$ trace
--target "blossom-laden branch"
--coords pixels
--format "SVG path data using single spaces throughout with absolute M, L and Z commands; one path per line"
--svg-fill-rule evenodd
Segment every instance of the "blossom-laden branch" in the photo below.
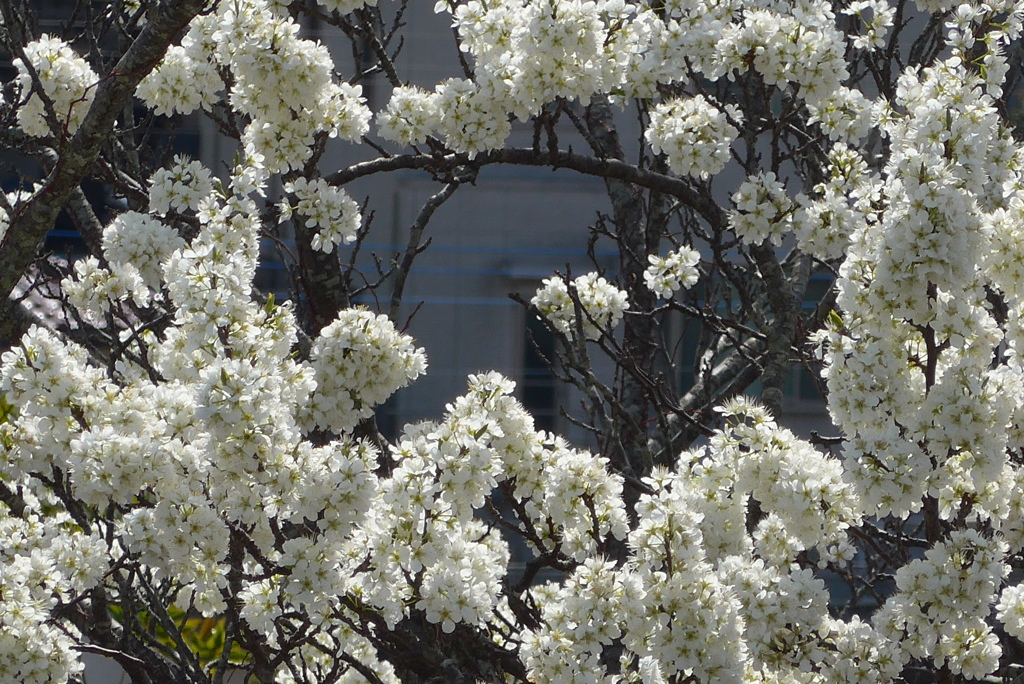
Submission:
M 0 333 L 8 339 L 12 323 L 9 296 L 18 280 L 35 257 L 36 252 L 59 213 L 91 169 L 112 132 L 115 122 L 133 98 L 137 86 L 162 58 L 171 42 L 180 36 L 182 30 L 207 4 L 206 0 L 160 3 L 149 14 L 146 25 L 108 74 L 87 87 L 91 104 L 74 131 L 49 131 L 61 142 L 59 158 L 41 186 L 8 217 L 8 225 L 0 243 L 0 291 L 3 295 L 2 329 Z M 4 2 L 5 12 L 13 12 L 12 6 Z M 5 16 L 5 21 L 12 25 L 14 17 Z
M 364 177 L 401 170 L 422 170 L 436 174 L 450 173 L 462 167 L 478 168 L 493 164 L 504 164 L 550 168 L 554 171 L 564 169 L 603 179 L 623 181 L 677 198 L 695 211 L 714 229 L 720 229 L 726 225 L 726 216 L 720 206 L 710 198 L 702 195 L 687 180 L 639 167 L 617 159 L 596 157 L 568 151 L 538 151 L 528 148 L 504 148 L 479 154 L 471 159 L 466 154 L 452 154 L 437 156 L 428 154 L 400 155 L 358 163 L 327 176 L 328 181 L 336 185 L 342 185 Z

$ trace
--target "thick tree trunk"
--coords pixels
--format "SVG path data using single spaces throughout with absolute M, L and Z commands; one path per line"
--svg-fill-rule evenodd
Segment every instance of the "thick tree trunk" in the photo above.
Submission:
M 611 205 L 620 255 L 620 266 L 624 289 L 631 293 L 630 312 L 625 316 L 622 344 L 623 358 L 617 369 L 616 387 L 619 403 L 612 428 L 609 432 L 608 454 L 616 465 L 632 478 L 638 479 L 650 472 L 653 462 L 648 443 L 647 425 L 651 414 L 650 394 L 639 378 L 652 378 L 657 350 L 655 320 L 649 313 L 655 305 L 655 296 L 644 286 L 643 273 L 648 264 L 647 255 L 656 250 L 662 229 L 647 220 L 644 204 L 644 195 L 639 187 L 624 180 L 605 178 L 605 184 Z M 614 124 L 612 111 L 606 98 L 596 98 L 587 109 L 586 120 L 595 153 L 603 159 L 624 160 L 624 153 Z

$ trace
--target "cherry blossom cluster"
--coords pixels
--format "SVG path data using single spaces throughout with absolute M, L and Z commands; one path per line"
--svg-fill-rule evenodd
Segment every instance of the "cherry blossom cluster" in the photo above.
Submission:
M 841 86 L 833 92 L 807 105 L 812 115 L 808 122 L 818 122 L 831 139 L 855 143 L 867 136 L 873 124 L 874 108 L 873 103 L 865 97 L 861 91 Z
M 700 253 L 689 247 L 683 246 L 664 257 L 653 255 L 648 256 L 650 265 L 644 272 L 644 281 L 648 289 L 662 298 L 671 298 L 675 292 L 681 288 L 688 288 L 696 284 L 700 276 L 697 266 L 700 259 Z
M 773 172 L 760 173 L 743 181 L 732 197 L 735 208 L 729 212 L 729 226 L 747 244 L 759 244 L 766 241 L 779 247 L 786 236 L 794 235 L 804 251 L 823 259 L 839 258 L 844 254 L 853 235 L 878 219 L 875 206 L 881 195 L 881 183 L 876 173 L 870 171 L 861 153 L 842 142 L 837 142 L 829 152 L 826 180 L 814 186 L 810 192 L 798 192 L 794 198 L 789 197 L 783 183 Z
M 390 100 L 384 109 L 377 113 L 375 118 L 377 133 L 382 137 L 404 146 L 424 143 L 440 125 L 438 118 L 439 109 L 438 94 L 428 92 L 414 86 L 402 86 L 394 89 Z
M 1007 554 L 1019 550 L 1019 472 L 1006 453 L 1020 431 L 1018 401 L 1024 377 L 1016 360 L 994 365 L 992 360 L 1014 343 L 1020 303 L 1013 254 L 1021 248 L 1017 229 L 1006 223 L 1021 202 L 1021 156 L 995 110 L 994 90 L 984 76 L 964 64 L 966 47 L 976 40 L 997 55 L 1010 36 L 1020 35 L 1019 16 L 1003 24 L 987 24 L 992 9 L 965 6 L 947 24 L 946 43 L 953 55 L 927 68 L 906 71 L 900 78 L 895 100 L 879 108 L 880 123 L 892 146 L 881 180 L 869 180 L 859 157 L 844 150 L 845 163 L 834 156 L 832 179 L 819 189 L 822 201 L 845 195 L 847 257 L 840 270 L 838 308 L 823 336 L 832 416 L 848 435 L 844 448 L 847 480 L 855 489 L 867 514 L 905 517 L 930 505 L 924 515 L 949 522 L 952 530 L 930 538 L 931 548 L 896 572 L 897 592 L 872 619 L 877 630 L 899 649 L 899 658 L 929 660 L 967 678 L 983 678 L 997 669 L 1002 649 L 989 621 L 998 588 L 1007 574 Z M 1018 629 L 1016 589 L 1007 588 L 996 609 L 1009 630 Z M 987 290 L 1000 292 L 1014 316 L 998 321 Z M 805 210 L 797 225 L 813 215 Z
M 161 62 L 139 86 L 135 94 L 159 115 L 189 114 L 200 108 L 209 109 L 225 86 L 217 69 L 217 64 L 210 58 L 206 41 L 200 36 L 191 32 L 182 38 L 181 45 L 173 45 L 169 47 Z
M 335 246 L 355 240 L 361 221 L 359 207 L 344 189 L 332 186 L 321 178 L 310 180 L 301 177 L 285 184 L 285 191 L 293 195 L 297 201 L 295 207 L 286 199 L 280 204 L 282 220 L 289 219 L 294 211 L 305 220 L 305 226 L 320 228 L 312 237 L 311 244 L 314 249 L 329 253 L 333 251 Z
M 967 514 L 962 501 L 971 499 L 970 513 L 999 526 L 996 514 L 1007 504 L 1001 486 L 1012 474 L 1005 454 L 1009 436 L 1018 430 L 1014 399 L 1023 380 L 1018 363 L 992 368 L 993 352 L 1014 338 L 1013 326 L 1000 329 L 984 289 L 993 287 L 1008 297 L 1010 311 L 1018 308 L 1016 285 L 1002 277 L 1011 274 L 1016 231 L 1004 229 L 1007 213 L 1020 203 L 1021 158 L 1007 129 L 1000 122 L 985 80 L 955 55 L 926 69 L 906 71 L 899 79 L 896 100 L 882 111 L 882 127 L 893 143 L 883 183 L 870 182 L 877 187 L 846 206 L 859 212 L 866 202 L 884 202 L 885 211 L 869 211 L 850 223 L 849 250 L 840 272 L 838 306 L 843 311 L 823 337 L 828 340 L 827 368 L 832 416 L 851 438 L 846 446 L 848 470 L 869 511 L 906 517 L 927 495 L 937 499 L 943 519 Z M 1020 30 L 1018 18 L 986 39 L 995 49 Z M 954 52 L 960 29 L 952 28 L 947 37 Z M 981 22 L 986 9 L 959 22 Z
M 997 637 L 985 619 L 996 598 L 996 589 L 1009 570 L 1003 561 L 1007 546 L 997 538 L 988 539 L 975 530 L 951 531 L 947 541 L 938 543 L 926 552 L 924 558 L 912 561 L 897 572 L 895 580 L 900 591 L 886 602 L 874 617 L 875 625 L 908 656 L 918 658 L 932 657 L 937 664 L 945 662 L 951 671 L 971 679 L 980 679 L 996 670 L 1001 652 Z
M 726 169 L 742 122 L 764 119 L 763 102 L 721 105 L 693 88 L 751 71 L 806 115 L 827 159 L 814 185 L 796 188 L 782 172 L 754 171 L 735 190 L 727 225 L 743 243 L 781 245 L 790 235 L 804 253 L 837 265 L 836 304 L 816 342 L 825 368 L 831 417 L 844 436 L 833 455 L 794 435 L 751 399 L 730 399 L 704 444 L 630 482 L 613 472 L 608 460 L 536 429 L 509 380 L 495 373 L 476 374 L 438 420 L 408 425 L 394 444 L 362 437 L 375 408 L 426 371 L 426 354 L 386 317 L 360 308 L 341 310 L 301 354 L 293 307 L 256 299 L 253 286 L 265 214 L 255 200 L 275 174 L 303 171 L 319 140 L 364 136 L 371 117 L 359 87 L 339 80 L 325 45 L 299 37 L 299 26 L 280 1 L 236 0 L 198 17 L 136 92 L 156 114 L 186 114 L 223 98 L 244 131 L 229 182 L 221 184 L 200 163 L 179 158 L 148 181 L 149 213 L 125 211 L 102 230 L 102 255 L 80 260 L 61 284 L 69 305 L 95 324 L 115 327 L 122 348 L 99 366 L 84 347 L 37 326 L 0 360 L 0 482 L 25 500 L 24 515 L 0 503 L 0 679 L 63 683 L 80 673 L 77 630 L 58 621 L 100 582 L 115 601 L 129 588 L 111 579 L 132 563 L 161 586 L 179 607 L 213 617 L 238 604 L 246 626 L 274 648 L 301 641 L 276 677 L 287 683 L 300 668 L 332 678 L 330 654 L 343 651 L 387 683 L 398 679 L 367 637 L 416 615 L 441 634 L 476 628 L 502 647 L 515 643 L 531 681 L 889 684 L 914 660 L 973 680 L 992 676 L 1002 654 L 992 615 L 1012 637 L 1024 636 L 1024 591 L 1008 565 L 1024 548 L 1024 469 L 1010 457 L 1024 449 L 1024 156 L 999 111 L 1010 43 L 1020 38 L 1022 13 L 1015 3 L 964 4 L 919 0 L 919 8 L 944 12 L 939 57 L 899 74 L 893 98 L 873 99 L 848 83 L 848 58 L 885 47 L 897 13 L 887 0 L 858 0 L 838 9 L 811 1 L 667 0 L 656 8 L 613 0 L 501 0 L 438 3 L 450 15 L 473 75 L 445 80 L 432 90 L 399 86 L 375 120 L 379 136 L 403 146 L 438 142 L 471 157 L 503 145 L 513 128 L 550 104 L 646 98 L 644 139 L 671 171 L 699 183 Z M 18 124 L 31 136 L 74 134 L 93 97 L 98 76 L 65 42 L 43 35 L 18 62 Z M 886 515 L 900 536 L 916 523 L 924 515 L 922 550 L 894 572 L 896 589 L 869 621 L 830 617 L 830 596 L 816 569 L 838 569 L 855 557 L 849 530 Z M 545 280 L 531 303 L 563 335 L 594 340 L 611 333 L 629 307 L 628 294 L 597 274 Z M 288 175 L 280 213 L 316 230 L 311 245 L 325 253 L 356 238 L 360 209 L 344 190 L 322 179 Z M 566 574 L 524 595 L 537 611 L 526 628 L 510 605 L 510 546 L 502 528 Z M 686 246 L 650 259 L 643 283 L 662 299 L 697 282 L 699 252 Z M 876 132 L 886 138 L 884 159 L 877 162 L 851 147 Z M 151 304 L 166 309 L 166 325 L 150 330 L 137 315 Z M 326 11 L 351 12 L 359 0 L 321 0 Z M 171 225 L 182 216 L 196 228 L 188 239 Z M 840 32 L 835 10 L 850 18 L 854 34 Z M 602 675 L 616 659 L 622 675 Z M 0 238 L 10 217 L 0 208 Z
M 411 337 L 399 333 L 387 317 L 358 309 L 349 309 L 339 313 L 336 320 L 321 330 L 311 350 L 309 366 L 316 379 L 317 388 L 311 397 L 305 422 L 310 429 L 314 426 L 337 433 L 348 432 L 361 419 L 371 416 L 374 408 L 396 391 L 424 373 L 426 368 L 426 357 L 422 349 L 417 349 Z
M 441 116 L 434 127 L 456 151 L 467 152 L 471 157 L 484 150 L 500 147 L 511 132 L 511 124 L 505 111 L 496 105 L 493 96 L 468 79 L 447 79 L 436 87 L 435 103 Z
M 81 124 L 94 98 L 98 77 L 89 64 L 75 53 L 69 45 L 59 38 L 44 34 L 37 40 L 30 42 L 24 49 L 28 65 L 20 58 L 13 60 L 18 72 L 17 82 L 20 92 L 19 97 L 27 100 L 17 110 L 17 122 L 27 134 L 40 137 L 56 136 L 61 137 L 73 135 Z M 52 114 L 59 130 L 52 130 L 49 118 Z M 36 77 L 43 92 L 36 92 Z M 35 73 L 35 79 L 29 70 L 29 65 Z
M 611 89 L 605 79 L 611 46 L 606 42 L 611 36 L 602 16 L 605 6 L 614 7 L 615 3 L 568 0 L 547 0 L 535 3 L 507 2 L 485 3 L 474 1 L 449 7 L 446 3 L 438 3 L 438 10 L 453 11 L 453 21 L 464 38 L 462 48 L 473 56 L 478 64 L 476 86 L 501 115 L 511 112 L 524 121 L 544 105 L 558 98 L 587 100 L 591 94 Z
M 824 584 L 808 570 L 785 571 L 773 563 L 767 563 L 761 558 L 750 561 L 741 556 L 728 556 L 720 564 L 716 573 L 722 582 L 734 588 L 746 625 L 744 634 L 753 666 L 759 669 L 786 669 L 812 661 L 815 648 L 820 640 L 818 631 L 827 612 L 829 596 Z
M 462 41 L 461 48 L 475 59 L 475 80 L 449 80 L 439 85 L 433 94 L 411 87 L 396 88 L 390 104 L 377 116 L 379 134 L 403 145 L 425 140 L 428 135 L 439 134 L 452 148 L 473 154 L 500 146 L 509 134 L 508 114 L 524 120 L 557 98 L 587 102 L 593 94 L 651 96 L 657 82 L 668 83 L 687 77 L 676 54 L 684 52 L 700 64 L 700 54 L 713 53 L 733 12 L 725 3 L 690 10 L 712 34 L 703 41 L 711 50 L 692 50 L 701 31 L 684 31 L 673 12 L 664 19 L 655 12 L 615 0 L 592 2 L 557 0 L 533 3 L 508 1 L 485 3 L 474 1 L 456 4 L 438 3 L 438 11 L 451 11 Z M 709 106 L 685 105 L 698 110 L 688 123 L 679 120 L 684 112 L 673 113 L 655 135 L 656 144 L 681 153 L 688 136 L 701 138 L 705 149 L 716 161 L 729 146 L 710 134 L 702 137 L 695 132 L 723 115 Z M 801 41 L 797 20 L 792 19 L 794 43 Z M 722 58 L 707 67 L 710 71 L 727 68 Z M 833 29 L 824 39 L 839 38 Z M 659 111 L 659 119 L 666 120 L 667 111 Z M 726 122 L 717 125 L 727 132 Z
M 605 61 L 603 43 L 608 34 L 601 17 L 600 4 L 558 0 L 530 3 L 506 2 L 484 3 L 475 1 L 456 5 L 438 4 L 438 10 L 453 12 L 453 22 L 463 37 L 462 49 L 471 54 L 478 64 L 476 82 L 470 85 L 481 93 L 495 117 L 505 117 L 509 111 L 524 121 L 547 103 L 559 97 L 584 99 L 604 88 L 602 66 Z
M 510 396 L 515 384 L 495 373 L 470 377 L 469 392 L 452 403 L 440 422 L 408 426 L 391 455 L 396 465 L 389 478 L 381 483 L 366 519 L 343 549 L 343 583 L 349 592 L 377 608 L 390 623 L 398 620 L 413 607 L 447 633 L 460 624 L 480 625 L 494 618 L 502 581 L 508 568 L 509 552 L 506 542 L 474 516 L 495 486 L 515 482 L 510 491 L 520 526 L 544 553 L 586 560 L 611 536 L 625 538 L 627 527 L 620 478 L 608 472 L 606 460 L 569 449 L 534 430 L 531 416 Z M 335 585 L 324 585 L 326 594 L 338 591 Z M 563 509 L 549 508 L 553 502 L 562 502 Z
M 507 113 L 493 92 L 486 91 L 470 80 L 453 78 L 438 84 L 433 94 L 413 86 L 396 88 L 388 105 L 376 117 L 378 133 L 386 139 L 406 145 L 423 143 L 430 136 L 439 135 L 456 151 L 468 153 L 471 157 L 483 151 L 500 147 L 511 132 L 511 125 Z
M 546 278 L 530 302 L 564 335 L 575 336 L 577 326 L 581 326 L 586 339 L 597 339 L 604 331 L 614 327 L 621 320 L 628 305 L 627 294 L 596 273 L 591 273 L 574 279 L 569 285 L 562 277 Z M 577 320 L 577 299 L 583 315 L 581 320 Z
M 862 24 L 860 33 L 853 38 L 853 44 L 855 48 L 864 49 L 882 48 L 885 44 L 885 39 L 893 23 L 896 10 L 885 0 L 856 0 L 842 10 L 842 14 L 857 17 Z
M 605 649 L 621 637 L 626 630 L 639 628 L 642 623 L 638 608 L 646 592 L 635 575 L 617 570 L 613 563 L 596 558 L 583 562 L 562 585 L 538 588 L 534 593 L 540 606 L 545 626 L 539 630 L 532 630 L 525 635 L 523 647 L 525 662 L 533 677 L 543 681 L 578 681 L 601 669 L 600 660 Z
M 613 650 L 608 647 L 620 639 L 628 650 L 619 657 L 641 675 L 637 681 L 667 681 L 678 672 L 688 672 L 699 681 L 754 681 L 794 675 L 814 668 L 822 677 L 819 682 L 886 682 L 899 675 L 904 662 L 898 649 L 871 626 L 856 619 L 847 622 L 827 617 L 828 591 L 811 569 L 789 562 L 809 547 L 808 541 L 792 537 L 793 554 L 785 558 L 757 551 L 745 527 L 747 493 L 761 501 L 778 501 L 781 496 L 750 487 L 759 474 L 747 479 L 742 466 L 726 454 L 756 454 L 757 440 L 769 438 L 777 427 L 758 407 L 741 402 L 730 408 L 734 435 L 723 433 L 705 450 L 684 455 L 675 471 L 657 468 L 644 482 L 652 492 L 641 496 L 636 508 L 638 520 L 628 539 L 631 557 L 621 568 L 598 557 L 585 560 L 563 584 L 542 586 L 532 591 L 544 619 L 543 626 L 527 632 L 523 646 L 531 677 L 549 682 L 588 677 Z M 822 461 L 832 462 L 833 475 L 840 474 L 841 464 L 820 454 L 781 464 L 785 478 L 812 484 L 822 479 Z M 790 513 L 773 514 L 777 533 L 786 535 L 794 516 L 817 516 L 817 533 L 808 534 L 820 541 L 829 516 L 819 504 L 794 501 Z M 849 487 L 834 479 L 833 485 L 851 508 L 857 506 Z M 857 518 L 848 509 L 835 527 L 837 535 Z M 766 461 L 777 460 L 796 445 L 795 440 L 766 456 Z
M 751 244 L 758 244 L 768 241 L 777 246 L 781 244 L 783 236 L 792 229 L 792 220 L 793 202 L 787 195 L 783 184 L 772 171 L 749 178 L 742 184 L 732 198 L 736 208 L 729 216 L 731 229 L 745 241 Z
M 77 405 L 88 398 L 84 391 L 93 390 L 96 398 L 112 388 L 94 371 L 68 376 L 67 372 L 86 359 L 82 349 L 67 349 L 49 333 L 35 327 L 23 338 L 21 346 L 4 353 L 0 370 L 0 389 L 6 401 L 18 402 L 18 418 L 0 423 L 0 479 L 19 488 L 32 512 L 16 515 L 4 504 L 0 504 L 0 531 L 5 541 L 0 557 L 0 592 L 5 606 L 0 621 L 0 632 L 4 646 L 0 650 L 0 671 L 6 679 L 30 682 L 63 681 L 81 669 L 76 647 L 77 629 L 52 622 L 51 610 L 94 586 L 109 568 L 109 550 L 101 535 L 84 531 L 48 492 L 41 491 L 42 499 L 35 496 L 28 473 L 49 470 L 53 465 L 67 470 L 75 490 L 87 475 L 79 470 L 72 474 L 65 459 L 76 427 L 69 414 L 73 406 L 83 420 L 94 415 L 95 404 Z
M 653 493 L 643 495 L 637 506 L 639 521 L 628 539 L 636 567 L 636 573 L 645 592 L 640 608 L 642 618 L 635 629 L 626 634 L 624 642 L 640 659 L 649 658 L 666 680 L 681 672 L 691 672 L 701 682 L 725 681 L 736 682 L 742 681 L 749 654 L 744 640 L 740 601 L 730 587 L 717 577 L 703 547 L 702 520 L 698 500 L 701 495 L 689 485 L 686 477 L 656 468 L 646 481 Z
M 362 100 L 361 87 L 334 81 L 333 63 L 325 45 L 298 37 L 299 25 L 286 13 L 277 13 L 266 0 L 247 0 L 219 5 L 216 12 L 196 17 L 178 50 L 173 50 L 147 78 L 137 95 L 159 113 L 187 113 L 199 106 L 208 107 L 225 84 L 219 82 L 218 68 L 229 70 L 232 77 L 231 108 L 248 118 L 243 135 L 243 144 L 259 154 L 269 173 L 299 168 L 310 155 L 317 133 L 349 140 L 357 139 L 368 130 L 371 113 Z
M 201 215 L 203 229 L 189 247 L 175 252 L 166 265 L 166 277 L 192 284 L 184 289 L 168 284 L 168 290 L 178 309 L 177 324 L 151 352 L 154 362 L 167 377 L 179 378 L 187 392 L 167 403 L 182 434 L 172 439 L 188 441 L 175 449 L 182 470 L 163 478 L 158 506 L 138 509 L 129 516 L 124 535 L 125 543 L 169 577 L 181 578 L 183 585 L 179 598 L 212 615 L 223 608 L 226 518 L 248 527 L 268 558 L 294 569 L 287 578 L 244 586 L 241 595 L 247 607 L 243 614 L 252 626 L 276 640 L 275 620 L 282 616 L 280 605 L 293 605 L 322 621 L 337 604 L 326 596 L 337 587 L 337 575 L 323 570 L 340 557 L 342 541 L 368 508 L 377 484 L 372 472 L 378 453 L 363 443 L 343 440 L 316 447 L 301 439 L 310 416 L 317 416 L 314 387 L 341 390 L 346 371 L 372 373 L 373 387 L 353 385 L 348 414 L 333 411 L 336 425 L 324 418 L 323 429 L 346 430 L 359 420 L 361 411 L 388 396 L 386 364 L 398 358 L 399 385 L 422 371 L 422 354 L 410 348 L 407 356 L 392 326 L 362 311 L 342 312 L 338 323 L 315 340 L 310 364 L 297 364 L 289 355 L 295 340 L 295 323 L 287 307 L 257 307 L 249 301 L 248 291 L 255 265 L 255 223 L 244 202 L 222 204 L 213 197 Z M 274 541 L 269 519 L 284 520 L 321 519 L 325 537 L 318 540 L 294 540 L 279 550 Z M 163 532 L 184 529 L 188 534 Z
M 898 680 L 905 664 L 903 654 L 896 643 L 890 640 L 871 624 L 863 621 L 856 614 L 848 621 L 836 620 L 826 616 L 818 629 L 824 653 L 818 650 L 819 661 L 824 681 L 834 684 L 845 684 L 853 682 L 861 682 L 865 684 L 881 684 Z
M 295 321 L 288 307 L 252 303 L 249 293 L 256 262 L 257 220 L 247 199 L 204 198 L 199 235 L 164 258 L 164 284 L 176 317 L 162 338 L 143 332 L 125 343 L 146 354 L 160 374 L 160 383 L 127 358 L 118 363 L 118 384 L 88 363 L 85 350 L 37 327 L 3 358 L 0 388 L 6 401 L 18 402 L 17 416 L 4 423 L 4 480 L 24 483 L 24 473 L 58 471 L 66 478 L 68 495 L 88 506 L 121 511 L 111 530 L 115 550 L 88 548 L 56 529 L 45 528 L 56 538 L 45 545 L 63 554 L 60 566 L 78 569 L 41 586 L 51 596 L 55 583 L 76 593 L 85 590 L 107 570 L 118 548 L 139 558 L 157 577 L 172 581 L 178 604 L 212 615 L 223 611 L 228 594 L 226 553 L 231 530 L 242 526 L 260 550 L 258 561 L 290 567 L 288 576 L 241 587 L 254 628 L 262 629 L 282 613 L 251 612 L 258 597 L 274 596 L 273 608 L 289 604 L 323 621 L 334 607 L 339 578 L 325 569 L 340 560 L 344 542 L 369 509 L 377 487 L 374 471 L 380 452 L 364 443 L 344 437 L 316 446 L 303 438 L 315 386 L 342 379 L 347 349 L 375 385 L 357 383 L 352 397 L 361 404 L 346 415 L 339 431 L 356 424 L 362 408 L 384 400 L 390 391 L 384 361 L 399 358 L 400 385 L 423 371 L 422 353 L 410 348 L 406 355 L 392 325 L 359 310 L 315 340 L 310 364 L 298 363 L 290 354 L 296 342 Z M 57 637 L 34 642 L 68 655 L 38 662 L 73 673 L 79 666 L 66 633 L 56 632 Z M 318 519 L 323 537 L 277 544 L 276 525 L 296 525 Z M 447 596 L 467 568 L 440 572 L 449 587 L 432 595 Z M 507 567 L 507 559 L 489 556 L 473 563 L 472 570 Z M 52 602 L 34 605 L 40 624 L 48 620 Z M 5 589 L 5 606 L 22 600 Z M 118 250 L 117 229 L 110 231 L 112 253 Z M 17 671 L 32 679 L 29 665 L 17 664 Z M 98 282 L 82 291 L 105 293 Z M 82 559 L 71 552 L 80 547 L 91 554 Z M 32 480 L 25 491 L 30 495 L 41 483 Z M 376 342 L 376 354 L 358 342 Z M 96 273 L 96 263 L 80 262 Z
M 541 452 L 543 459 L 546 480 L 542 496 L 535 495 L 529 509 L 538 519 L 534 525 L 539 543 L 533 539 L 530 544 L 547 551 L 558 549 L 561 553 L 581 561 L 597 552 L 604 537 L 624 538 L 627 530 L 627 521 L 622 502 L 622 477 L 609 475 L 607 458 L 596 458 L 587 452 L 568 448 L 564 441 L 556 439 Z M 549 517 L 548 510 L 553 510 L 554 514 Z
M 836 259 L 844 254 L 852 236 L 877 219 L 874 205 L 880 197 L 881 183 L 876 173 L 870 171 L 862 155 L 844 143 L 837 143 L 829 153 L 828 178 L 813 188 L 812 194 L 799 193 L 796 198 L 798 205 L 792 219 L 794 233 L 802 249 L 821 259 Z
M 1021 638 L 1024 633 L 1024 587 L 1019 584 L 1008 586 L 1001 592 L 999 600 L 996 606 L 997 610 L 997 618 L 1001 621 L 1008 633 L 1017 638 Z
M 813 670 L 816 682 L 887 682 L 900 674 L 904 661 L 896 644 L 856 617 L 849 622 L 827 617 L 828 591 L 811 569 L 792 562 L 815 544 L 820 558 L 830 557 L 841 563 L 850 557 L 852 548 L 845 539 L 845 530 L 858 522 L 859 504 L 851 488 L 842 481 L 841 463 L 820 453 L 778 427 L 763 409 L 745 400 L 723 407 L 730 427 L 713 437 L 709 446 L 681 455 L 676 474 L 656 473 L 651 479 L 661 487 L 668 485 L 685 506 L 674 509 L 669 521 L 690 520 L 689 545 L 702 550 L 722 585 L 728 587 L 737 600 L 746 654 L 744 678 L 749 681 L 801 678 Z M 748 497 L 758 500 L 763 517 L 752 532 L 748 532 Z M 662 547 L 657 538 L 647 543 L 654 558 Z M 837 511 L 827 511 L 832 499 L 843 502 Z M 805 497 L 823 496 L 816 504 Z M 638 531 L 649 525 L 642 520 Z
M 107 567 L 106 546 L 101 539 L 73 530 L 74 524 L 68 516 L 56 521 L 44 521 L 34 515 L 24 519 L 11 514 L 6 506 L 0 505 L 0 532 L 6 542 L 0 556 L 0 594 L 4 607 L 0 620 L 0 675 L 4 680 L 40 684 L 53 681 L 66 681 L 83 670 L 76 648 L 77 629 L 56 625 L 51 619 L 50 611 L 65 599 L 95 585 Z
M 150 292 L 138 269 L 131 263 L 122 264 L 115 270 L 101 267 L 98 258 L 90 256 L 75 263 L 73 276 L 68 276 L 62 280 L 61 287 L 67 294 L 69 302 L 90 319 L 98 323 L 103 322 L 113 303 L 132 301 L 143 306 L 149 304 Z
M 211 194 L 214 188 L 212 175 L 209 170 L 198 161 L 177 156 L 171 166 L 158 169 L 151 177 L 149 191 L 150 211 L 159 215 L 164 215 L 169 211 L 184 213 L 198 210 L 201 202 Z
M 104 256 L 114 269 L 122 271 L 130 267 L 136 269 L 145 284 L 152 289 L 159 289 L 162 278 L 162 264 L 175 251 L 185 246 L 185 241 L 174 228 L 154 217 L 142 213 L 129 211 L 119 215 L 104 228 L 102 239 L 102 248 Z
M 732 124 L 742 119 L 739 110 L 733 105 L 718 108 L 701 95 L 689 98 L 660 103 L 653 108 L 645 136 L 653 151 L 665 155 L 669 166 L 675 173 L 706 178 L 721 172 L 730 157 L 730 147 L 739 132 Z
M 103 266 L 95 256 L 74 263 L 73 272 L 62 283 L 71 303 L 93 322 L 104 322 L 114 303 L 132 303 L 143 307 L 159 296 L 164 276 L 163 266 L 177 250 L 185 247 L 186 243 L 176 229 L 156 216 L 128 210 L 117 216 L 103 230 L 101 246 L 107 265 Z M 220 200 L 213 199 L 214 185 L 211 173 L 201 163 L 177 157 L 171 167 L 159 169 L 150 181 L 150 210 L 161 217 L 169 211 L 199 213 L 204 206 L 207 210 L 203 217 L 208 220 Z
M 825 559 L 848 560 L 854 551 L 846 538 L 846 530 L 859 522 L 860 503 L 853 488 L 846 482 L 841 462 L 825 455 L 787 430 L 778 426 L 764 408 L 748 400 L 739 399 L 720 407 L 730 426 L 714 436 L 709 447 L 710 461 L 719 461 L 728 470 L 732 484 L 734 501 L 746 493 L 759 501 L 766 515 L 754 535 L 759 553 L 771 562 L 781 564 L 795 559 L 795 554 L 813 548 Z
M 390 103 L 377 119 L 381 136 L 405 145 L 437 132 L 453 148 L 473 154 L 501 145 L 509 133 L 508 114 L 525 121 L 555 99 L 587 101 L 595 94 L 606 94 L 615 99 L 656 96 L 659 85 L 688 81 L 693 71 L 713 79 L 734 71 L 756 70 L 771 85 L 799 84 L 799 95 L 816 108 L 829 132 L 853 138 L 863 134 L 869 109 L 862 93 L 840 86 L 848 74 L 844 57 L 848 39 L 836 27 L 832 11 L 814 3 L 772 3 L 754 8 L 734 2 L 673 2 L 657 9 L 611 0 L 592 2 L 561 0 L 525 3 L 511 0 L 484 3 L 474 0 L 457 3 L 439 2 L 436 10 L 450 12 L 461 41 L 460 48 L 474 60 L 474 79 L 441 83 L 433 93 L 407 87 L 397 88 Z M 647 136 L 654 147 L 665 151 L 675 172 L 714 175 L 728 157 L 728 151 L 740 113 L 736 110 L 720 111 L 699 94 L 696 98 L 655 103 Z M 862 20 L 862 32 L 851 39 L 857 49 L 869 49 L 883 40 L 895 13 L 885 1 L 855 6 L 849 12 Z M 465 136 L 463 124 L 470 127 L 476 136 Z M 705 170 L 696 162 L 712 162 Z

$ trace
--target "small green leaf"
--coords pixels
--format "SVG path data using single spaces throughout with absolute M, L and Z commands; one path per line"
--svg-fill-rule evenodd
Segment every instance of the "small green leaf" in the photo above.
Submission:
M 0 423 L 4 423 L 16 417 L 16 407 L 7 401 L 5 395 L 0 395 Z
M 843 330 L 844 326 L 844 323 L 839 313 L 834 309 L 829 312 L 828 319 L 829 327 L 834 330 L 839 331 Z

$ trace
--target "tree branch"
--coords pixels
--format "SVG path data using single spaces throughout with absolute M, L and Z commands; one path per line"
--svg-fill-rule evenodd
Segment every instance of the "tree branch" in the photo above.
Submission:
M 168 0 L 156 6 L 150 13 L 146 26 L 108 75 L 99 81 L 93 102 L 82 124 L 68 143 L 40 189 L 27 201 L 17 206 L 0 246 L 0 293 L 3 297 L 4 307 L 0 314 L 0 331 L 9 328 L 8 320 L 13 314 L 8 297 L 21 276 L 31 263 L 60 211 L 91 170 L 113 130 L 117 118 L 131 100 L 138 84 L 159 63 L 172 41 L 176 39 L 187 24 L 205 7 L 207 0 Z
M 621 180 L 674 197 L 692 209 L 714 229 L 724 229 L 727 224 L 726 213 L 713 199 L 696 191 L 688 181 L 646 169 L 615 159 L 604 159 L 566 151 L 553 154 L 548 151 L 538 151 L 528 148 L 507 148 L 483 153 L 471 159 L 466 154 L 433 155 L 429 154 L 413 154 L 381 158 L 356 164 L 325 177 L 332 185 L 343 185 L 362 177 L 404 169 L 416 169 L 433 172 L 449 171 L 459 166 L 471 165 L 480 167 L 495 164 L 563 168 L 599 178 Z

